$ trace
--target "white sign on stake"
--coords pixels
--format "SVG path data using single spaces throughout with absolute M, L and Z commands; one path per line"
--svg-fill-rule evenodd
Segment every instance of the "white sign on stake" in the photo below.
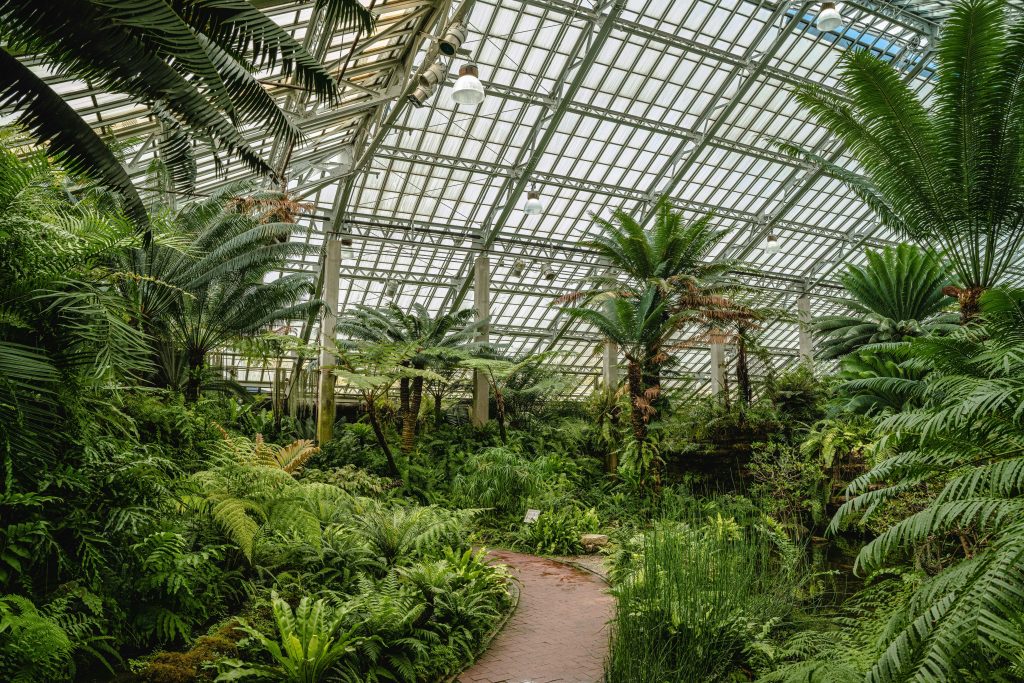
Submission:
M 527 509 L 523 522 L 529 524 L 536 522 L 540 514 L 540 511 L 535 509 Z

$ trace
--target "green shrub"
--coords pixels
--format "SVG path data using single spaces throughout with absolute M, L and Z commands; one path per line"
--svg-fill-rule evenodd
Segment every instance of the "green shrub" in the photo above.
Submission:
M 458 499 L 468 507 L 493 509 L 497 514 L 517 516 L 524 514 L 527 499 L 538 491 L 540 484 L 537 473 L 531 463 L 510 449 L 499 447 L 485 449 L 467 458 L 465 473 L 456 478 L 455 488 Z
M 356 627 L 344 628 L 344 612 L 331 607 L 325 600 L 311 600 L 304 596 L 294 611 L 286 602 L 275 594 L 272 598 L 272 607 L 277 630 L 277 637 L 269 636 L 244 623 L 240 627 L 249 637 L 249 644 L 265 655 L 269 663 L 243 661 L 236 658 L 220 661 L 218 681 L 230 681 L 250 679 L 280 681 L 290 683 L 317 683 L 331 676 L 354 682 L 358 679 L 353 667 L 355 651 L 362 640 L 355 635 Z
M 580 539 L 583 534 L 594 533 L 600 531 L 600 521 L 596 510 L 592 508 L 584 510 L 576 507 L 567 507 L 555 510 L 543 510 L 534 523 L 522 523 L 514 545 L 539 554 L 560 555 L 570 555 L 577 554 L 583 550 Z
M 74 671 L 72 657 L 73 645 L 67 633 L 56 622 L 40 613 L 32 602 L 20 596 L 7 595 L 0 597 L 0 679 L 14 683 L 37 683 L 70 679 Z

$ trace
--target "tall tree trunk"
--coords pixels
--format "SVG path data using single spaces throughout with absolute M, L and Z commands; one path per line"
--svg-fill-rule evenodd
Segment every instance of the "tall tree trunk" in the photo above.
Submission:
M 493 386 L 496 408 L 496 417 L 498 424 L 500 437 L 503 445 L 507 443 L 507 436 L 505 422 L 505 403 L 503 394 L 497 386 Z
M 411 385 L 411 395 L 409 400 L 408 410 L 403 418 L 402 431 L 402 452 L 407 453 L 411 452 L 415 446 L 416 427 L 423 394 L 423 377 L 413 377 Z
M 199 397 L 201 386 L 202 376 L 205 365 L 205 352 L 193 350 L 188 352 L 188 369 L 184 396 L 186 403 L 193 403 L 197 401 Z
M 736 372 L 739 400 L 744 405 L 749 405 L 752 399 L 752 393 L 747 355 L 746 344 L 744 337 L 740 334 L 737 341 L 737 363 Z
M 400 400 L 399 414 L 402 420 L 404 421 L 409 409 L 410 397 L 410 380 L 408 377 L 404 377 L 399 380 Z
M 391 450 L 388 444 L 384 433 L 379 421 L 373 400 L 366 400 L 366 408 L 368 417 L 378 443 L 386 459 L 389 473 L 393 478 L 399 478 L 399 471 Z
M 631 423 L 634 439 L 640 447 L 646 442 L 647 432 L 647 426 L 644 416 L 643 408 L 644 396 L 644 387 L 642 371 L 640 365 L 630 360 L 627 371 L 631 408 Z
M 435 428 L 441 428 L 443 424 L 443 418 L 442 401 L 443 397 L 441 393 L 433 393 L 434 405 L 434 422 Z

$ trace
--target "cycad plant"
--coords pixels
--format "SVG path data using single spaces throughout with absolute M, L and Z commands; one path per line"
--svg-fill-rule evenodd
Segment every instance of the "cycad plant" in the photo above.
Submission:
M 447 368 L 474 346 L 473 341 L 483 323 L 474 320 L 476 314 L 470 309 L 435 316 L 423 305 L 414 303 L 408 312 L 393 303 L 385 307 L 358 306 L 338 320 L 337 331 L 348 338 L 360 342 L 408 345 L 411 353 L 401 362 L 416 371 L 436 367 Z M 401 448 L 404 453 L 411 452 L 415 444 L 416 428 L 424 391 L 424 375 L 414 373 L 399 380 L 402 433 Z
M 296 39 L 248 0 L 217 2 L 194 0 L 137 0 L 113 3 L 102 0 L 53 0 L 44 3 L 0 0 L 0 103 L 20 112 L 19 122 L 54 153 L 62 153 L 67 161 L 122 194 L 136 223 L 147 224 L 146 210 L 122 165 L 89 124 L 30 67 L 31 59 L 40 58 L 47 67 L 149 105 L 163 127 L 162 152 L 168 162 L 189 154 L 189 145 L 182 135 L 183 128 L 208 139 L 218 148 L 233 152 L 251 169 L 268 175 L 275 172 L 243 136 L 239 126 L 254 122 L 283 137 L 286 144 L 300 138 L 298 129 L 254 75 L 257 70 L 279 66 L 285 75 L 293 75 L 297 84 L 327 102 L 336 101 L 340 89 L 329 71 Z M 315 7 L 327 33 L 341 28 L 371 29 L 372 14 L 358 0 L 316 0 Z
M 909 356 L 932 368 L 926 377 L 913 385 L 910 406 L 881 420 L 877 432 L 884 437 L 879 446 L 895 452 L 851 484 L 850 491 L 861 495 L 842 506 L 832 523 L 833 531 L 847 520 L 869 515 L 907 491 L 934 492 L 924 509 L 902 519 L 863 548 L 856 562 L 860 570 L 869 571 L 928 547 L 941 560 L 924 565 L 930 574 L 887 630 L 887 647 L 869 674 L 869 681 L 920 681 L 961 680 L 961 671 L 970 670 L 977 680 L 1011 680 L 1010 667 L 1024 649 L 1024 630 L 1019 619 L 1024 610 L 1024 483 L 1024 422 L 1021 409 L 1024 399 L 1024 291 L 992 290 L 981 296 L 977 326 L 966 327 L 951 336 L 916 338 L 907 343 Z
M 958 298 L 962 319 L 968 320 L 976 313 L 981 292 L 1000 283 L 1008 268 L 1016 261 L 1024 235 L 1024 163 L 1021 68 L 1024 52 L 1024 19 L 1009 16 L 1003 0 L 961 0 L 953 8 L 935 50 L 936 74 L 927 106 L 893 66 L 865 50 L 847 52 L 839 76 L 848 101 L 816 88 L 800 88 L 795 95 L 818 122 L 840 139 L 858 162 L 864 175 L 852 173 L 811 154 L 792 148 L 844 181 L 874 210 L 885 227 L 942 253 L 952 266 L 959 283 L 945 290 Z
M 664 300 L 666 305 L 658 310 L 663 318 L 684 311 L 689 319 L 699 324 L 714 316 L 715 312 L 729 304 L 723 293 L 729 285 L 728 273 L 733 266 L 729 260 L 709 258 L 725 233 L 714 226 L 709 215 L 689 224 L 682 213 L 674 210 L 670 201 L 663 196 L 656 205 L 652 226 L 645 228 L 634 218 L 622 210 L 615 211 L 610 220 L 595 218 L 602 232 L 583 244 L 596 252 L 608 267 L 607 272 L 589 280 L 583 290 L 563 298 L 560 302 L 599 308 L 610 298 L 626 296 L 638 299 L 653 290 L 652 304 L 657 307 Z M 668 358 L 652 347 L 645 352 L 643 371 L 645 385 L 660 392 L 660 367 Z
M 291 223 L 262 223 L 259 218 L 234 208 L 231 193 L 184 205 L 178 210 L 160 209 L 154 214 L 153 227 L 156 238 L 152 243 L 122 252 L 116 264 L 134 276 L 120 279 L 117 286 L 135 309 L 134 319 L 139 328 L 151 338 L 160 373 L 159 383 L 182 390 L 189 401 L 196 400 L 204 384 L 210 382 L 206 356 L 214 349 L 267 328 L 276 321 L 303 317 L 320 303 L 312 297 L 312 278 L 305 273 L 280 274 L 287 259 L 310 251 L 305 244 L 287 239 L 297 228 Z
M 618 344 L 628 364 L 627 377 L 631 410 L 631 422 L 636 460 L 643 478 L 650 476 L 656 491 L 660 486 L 660 460 L 653 451 L 648 439 L 648 422 L 653 414 L 652 401 L 657 397 L 658 389 L 644 381 L 644 369 L 659 365 L 667 354 L 667 343 L 685 317 L 686 313 L 669 313 L 669 303 L 662 295 L 657 285 L 651 284 L 639 297 L 621 296 L 609 300 L 602 310 L 575 306 L 565 310 L 568 314 L 589 323 L 610 339 Z
M 901 244 L 895 248 L 886 247 L 880 252 L 870 250 L 866 252 L 866 266 L 849 265 L 841 280 L 844 287 L 855 299 L 845 303 L 851 314 L 820 317 L 813 324 L 819 342 L 819 358 L 830 359 L 842 357 L 868 344 L 900 341 L 906 338 L 937 332 L 947 333 L 956 327 L 957 317 L 948 311 L 943 288 L 949 284 L 947 269 L 934 255 L 910 244 Z

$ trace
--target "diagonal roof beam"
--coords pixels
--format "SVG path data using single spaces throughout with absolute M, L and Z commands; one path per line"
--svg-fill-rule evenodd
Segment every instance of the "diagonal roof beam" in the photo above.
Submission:
M 536 127 L 531 133 L 531 138 L 523 147 L 523 151 L 532 150 L 522 165 L 517 164 L 518 175 L 505 180 L 498 196 L 502 198 L 489 212 L 481 228 L 481 248 L 486 252 L 504 228 L 515 207 L 515 199 L 524 193 L 534 172 L 556 132 L 563 117 L 569 111 L 573 98 L 583 83 L 590 67 L 600 54 L 615 24 L 625 5 L 625 0 L 613 0 L 608 13 L 591 18 L 590 25 L 598 31 L 582 35 L 574 48 L 566 69 L 559 78 L 560 83 L 564 83 L 570 71 L 576 72 L 557 98 L 555 106 L 544 122 L 544 130 L 538 141 Z M 446 299 L 444 307 L 453 310 L 461 306 L 472 285 L 472 272 L 466 263 L 463 267 L 466 271 L 461 286 Z M 575 58 L 586 45 L 586 51 L 580 59 Z

